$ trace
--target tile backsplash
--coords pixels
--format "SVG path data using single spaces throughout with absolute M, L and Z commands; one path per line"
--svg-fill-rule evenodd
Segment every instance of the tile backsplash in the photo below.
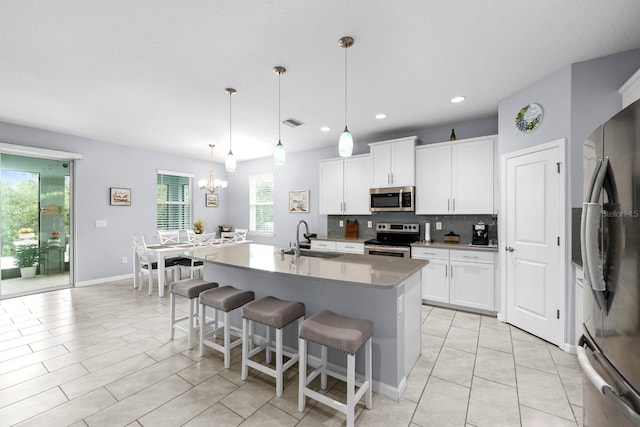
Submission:
M 488 224 L 488 239 L 498 242 L 497 227 L 497 215 L 417 215 L 406 212 L 386 212 L 369 215 L 355 216 L 329 215 L 327 221 L 328 236 L 343 236 L 346 228 L 338 226 L 340 221 L 358 220 L 358 238 L 376 238 L 375 225 L 380 222 L 399 223 L 420 223 L 420 240 L 424 239 L 425 223 L 431 223 L 431 239 L 435 242 L 444 242 L 444 235 L 452 231 L 460 236 L 460 244 L 466 244 L 471 243 L 473 225 L 479 223 Z M 436 222 L 442 222 L 442 230 L 436 230 Z M 368 220 L 372 222 L 372 228 L 367 227 Z

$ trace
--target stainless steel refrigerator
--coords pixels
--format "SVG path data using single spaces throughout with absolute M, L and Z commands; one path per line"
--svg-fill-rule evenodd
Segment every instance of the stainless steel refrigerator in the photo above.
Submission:
M 628 426 L 640 425 L 640 157 L 640 101 L 636 101 L 598 128 L 584 143 L 583 151 L 585 194 L 581 220 L 581 247 L 585 281 L 583 334 L 579 342 L 577 354 L 583 373 L 584 426 Z

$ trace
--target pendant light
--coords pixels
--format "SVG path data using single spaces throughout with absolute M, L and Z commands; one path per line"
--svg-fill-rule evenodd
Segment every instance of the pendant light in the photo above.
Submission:
M 281 142 L 281 90 L 280 85 L 281 75 L 285 73 L 286 69 L 281 66 L 274 67 L 274 72 L 278 74 L 278 142 L 274 150 L 274 161 L 275 165 L 280 166 L 285 164 L 286 156 L 285 148 Z
M 236 159 L 232 152 L 232 141 L 231 126 L 232 120 L 231 122 L 232 117 L 231 112 L 231 96 L 236 93 L 236 90 L 232 88 L 226 88 L 225 90 L 229 95 L 229 152 L 225 160 L 225 167 L 226 171 L 231 172 L 235 172 L 236 168 Z
M 348 157 L 352 155 L 353 149 L 353 138 L 351 133 L 348 129 L 347 124 L 347 49 L 352 46 L 354 42 L 353 38 L 349 36 L 344 36 L 339 41 L 339 46 L 345 49 L 345 121 L 345 126 L 344 130 L 339 139 L 339 155 L 342 157 Z

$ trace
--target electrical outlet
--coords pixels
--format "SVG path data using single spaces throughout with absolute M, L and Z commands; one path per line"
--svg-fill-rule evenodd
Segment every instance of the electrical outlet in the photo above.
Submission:
M 122 264 L 124 264 L 128 263 L 128 261 L 127 257 L 122 257 Z
M 368 221 L 367 223 L 367 227 L 370 228 L 372 228 L 372 221 Z
M 95 223 L 95 227 L 98 228 L 102 228 L 107 227 L 107 221 L 105 220 L 96 220 Z
M 398 299 L 398 308 L 397 306 L 398 312 L 399 314 L 403 312 L 404 308 L 403 300 L 403 296 L 399 296 Z
M 436 222 L 436 230 L 442 230 L 442 223 L 440 222 Z
M 339 220 L 339 227 L 344 227 L 344 222 L 343 220 Z

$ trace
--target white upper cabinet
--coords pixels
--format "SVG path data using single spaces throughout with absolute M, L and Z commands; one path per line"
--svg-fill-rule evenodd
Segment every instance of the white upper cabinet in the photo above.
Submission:
M 319 169 L 320 173 L 319 198 L 319 213 L 333 215 L 369 215 L 370 161 L 369 154 L 345 158 L 324 160 L 320 161 Z
M 640 98 L 640 69 L 639 69 L 624 83 L 618 91 L 622 96 L 622 107 L 625 108 Z
M 424 145 L 416 148 L 416 214 L 494 214 L 494 145 L 495 137 L 483 137 L 436 144 Z
M 415 186 L 415 148 L 417 137 L 414 136 L 369 144 L 371 156 L 371 184 L 372 188 L 387 187 Z

